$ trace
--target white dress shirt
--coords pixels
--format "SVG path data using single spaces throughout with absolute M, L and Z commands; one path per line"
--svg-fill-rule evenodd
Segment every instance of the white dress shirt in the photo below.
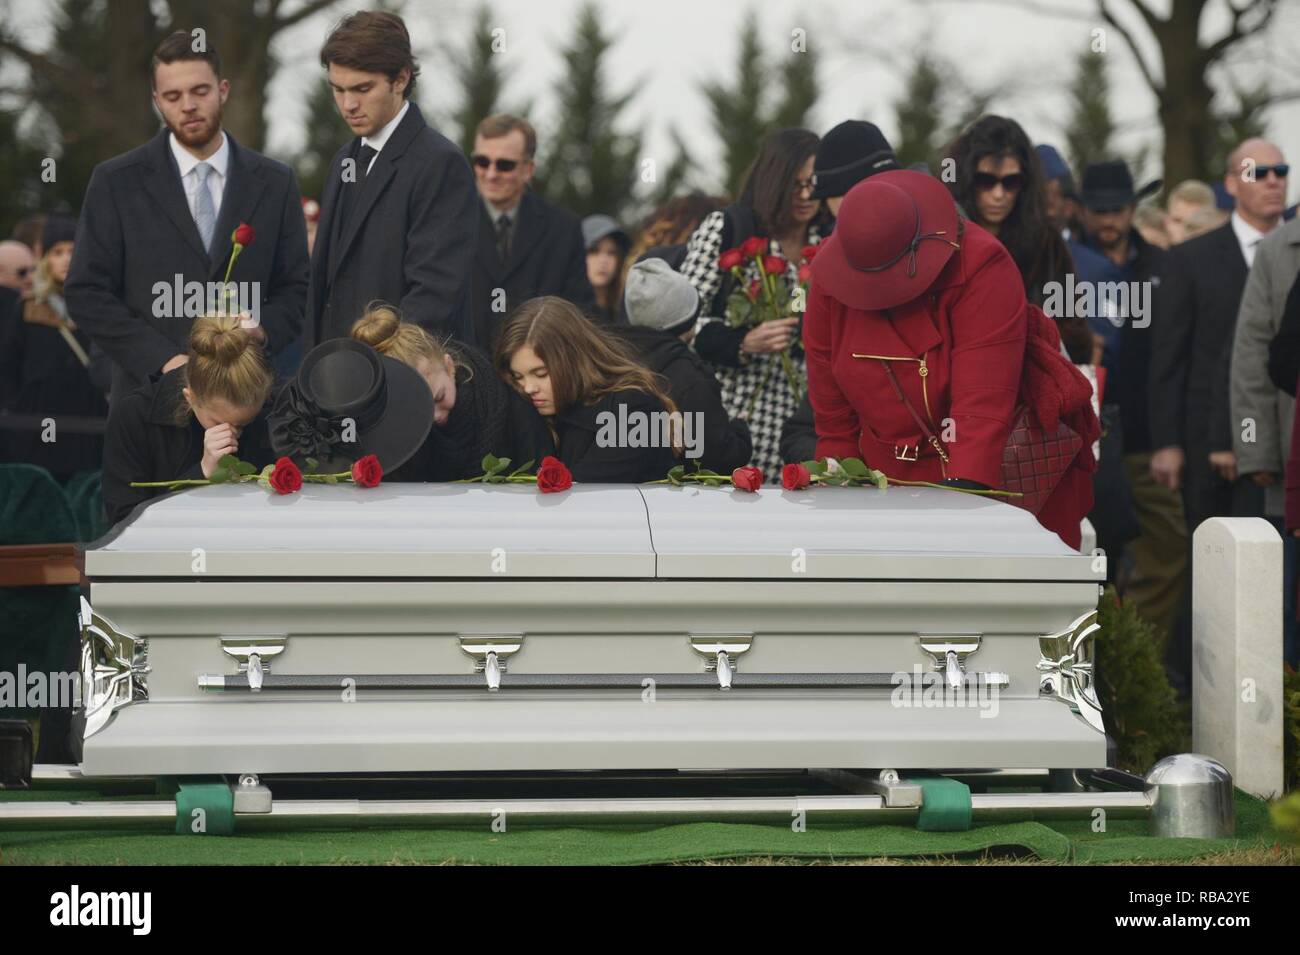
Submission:
M 1242 218 L 1238 212 L 1234 210 L 1230 218 L 1231 224 L 1248 268 L 1252 267 L 1257 245 L 1267 234 L 1257 229 Z
M 212 172 L 208 175 L 207 183 L 213 202 L 213 207 L 219 217 L 228 169 L 230 153 L 229 140 L 221 130 L 221 144 L 215 152 L 205 160 L 199 159 L 181 145 L 173 134 L 169 135 L 169 143 L 179 168 L 181 179 L 191 216 L 197 218 L 197 191 L 199 187 L 199 180 L 193 169 L 201 162 L 207 162 L 212 168 Z
M 410 104 L 407 100 L 395 116 L 372 137 L 362 137 L 362 144 L 371 147 L 376 153 L 365 170 L 367 175 L 386 143 L 409 110 Z

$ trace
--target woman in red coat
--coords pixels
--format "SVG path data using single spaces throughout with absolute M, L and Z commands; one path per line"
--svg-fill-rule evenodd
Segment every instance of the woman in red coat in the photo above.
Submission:
M 1022 393 L 1022 366 L 1033 341 L 1035 361 L 1042 361 L 1042 330 L 1027 307 L 1023 282 L 1014 260 L 997 239 L 973 223 L 961 222 L 947 189 L 936 178 L 904 169 L 880 174 L 858 184 L 845 197 L 834 234 L 817 253 L 803 334 L 818 441 L 817 457 L 857 457 L 893 478 L 947 483 L 966 488 L 999 488 L 1003 454 Z M 1092 502 L 1075 475 L 1068 475 L 1038 513 L 1040 522 L 1077 548 L 1081 522 Z M 1037 408 L 1036 396 L 1025 396 Z

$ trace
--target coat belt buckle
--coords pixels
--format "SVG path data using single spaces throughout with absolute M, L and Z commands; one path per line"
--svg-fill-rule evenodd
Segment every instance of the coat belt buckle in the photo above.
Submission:
M 909 446 L 905 444 L 900 445 L 896 444 L 894 448 L 894 452 L 896 460 L 911 462 L 917 461 L 919 456 L 919 443 L 911 446 L 909 455 Z

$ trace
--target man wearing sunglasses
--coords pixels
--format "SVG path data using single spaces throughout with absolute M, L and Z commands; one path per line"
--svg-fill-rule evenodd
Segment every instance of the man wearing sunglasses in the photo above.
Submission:
M 587 309 L 594 305 L 594 294 L 587 276 L 585 246 L 578 217 L 546 201 L 527 188 L 535 170 L 536 134 L 531 124 L 519 117 L 499 113 L 483 120 L 477 128 L 471 160 L 479 193 L 482 198 L 474 263 L 473 310 L 476 337 L 480 345 L 490 349 L 500 327 L 509 312 L 528 299 L 543 295 L 557 295 Z
M 1288 167 L 1278 147 L 1262 139 L 1247 139 L 1229 155 L 1223 186 L 1236 204 L 1227 224 L 1177 246 L 1171 253 L 1165 287 L 1157 294 L 1153 332 L 1151 408 L 1154 453 L 1151 466 L 1153 477 L 1170 488 L 1183 488 L 1189 533 L 1207 517 L 1232 515 L 1236 510 L 1255 517 L 1262 508 L 1262 496 L 1245 488 L 1233 491 L 1239 472 L 1233 446 L 1233 432 L 1229 404 L 1229 379 L 1232 343 L 1243 290 L 1259 244 L 1280 222 L 1285 206 Z M 1241 497 L 1234 510 L 1234 493 Z
M 21 295 L 27 295 L 32 289 L 35 275 L 36 261 L 31 249 L 23 243 L 15 240 L 2 240 L 0 244 L 0 285 L 13 290 Z
M 457 146 L 427 124 L 412 97 L 419 74 L 405 23 L 397 15 L 382 11 L 361 11 L 344 18 L 329 35 L 319 54 L 340 115 L 355 137 L 334 156 L 320 202 L 321 213 L 314 245 L 303 351 L 328 338 L 345 337 L 371 301 L 380 300 L 398 307 L 403 317 L 441 338 L 450 335 L 472 344 L 469 304 L 469 280 L 477 225 L 476 200 L 468 165 Z

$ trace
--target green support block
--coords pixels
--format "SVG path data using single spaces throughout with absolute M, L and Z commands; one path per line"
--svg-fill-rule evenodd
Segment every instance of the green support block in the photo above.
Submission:
M 970 788 L 966 784 L 943 776 L 928 775 L 911 777 L 904 781 L 921 785 L 923 793 L 923 802 L 917 819 L 916 828 L 921 831 L 942 832 L 968 831 L 971 827 L 972 807 Z
M 179 787 L 176 793 L 176 834 L 233 835 L 234 829 L 233 794 L 228 784 L 218 778 L 179 779 Z

